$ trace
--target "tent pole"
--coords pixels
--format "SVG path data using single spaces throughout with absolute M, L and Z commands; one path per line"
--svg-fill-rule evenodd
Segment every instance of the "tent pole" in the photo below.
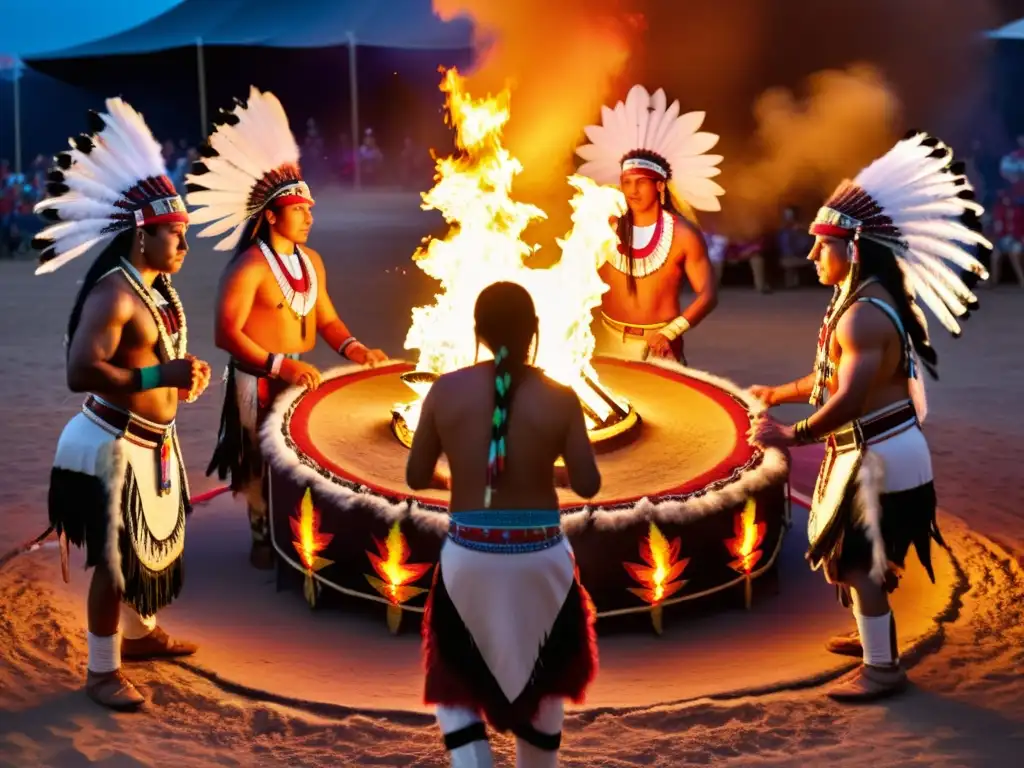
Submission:
M 350 105 L 353 152 L 354 184 L 356 189 L 361 189 L 361 164 L 359 152 L 360 144 L 358 105 L 359 107 L 356 49 L 356 42 L 354 32 L 347 32 L 349 55 Z
M 20 65 L 20 61 L 17 61 L 13 71 L 13 104 L 14 126 L 14 170 L 16 174 L 22 174 L 22 151 L 21 118 L 20 79 L 21 72 Z
M 205 64 L 203 42 L 201 37 L 196 37 L 197 64 L 199 107 L 201 125 L 200 140 L 201 142 L 205 140 L 208 128 L 207 103 Z

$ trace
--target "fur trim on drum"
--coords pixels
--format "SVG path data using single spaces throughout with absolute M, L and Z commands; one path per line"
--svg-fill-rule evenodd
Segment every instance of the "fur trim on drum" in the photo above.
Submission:
M 618 530 L 646 520 L 662 523 L 681 524 L 741 505 L 754 494 L 785 481 L 789 471 L 789 460 L 786 452 L 772 448 L 765 450 L 757 449 L 750 461 L 727 477 L 693 493 L 671 498 L 644 498 L 620 507 L 609 508 L 584 506 L 562 514 L 562 528 L 571 535 L 589 526 L 602 530 Z M 423 530 L 433 530 L 441 537 L 448 531 L 448 516 L 443 508 L 436 508 L 409 500 L 392 502 L 362 485 L 347 481 L 312 463 L 293 442 L 287 432 L 287 425 L 304 389 L 293 386 L 281 394 L 274 403 L 260 430 L 260 440 L 264 455 L 276 471 L 285 474 L 300 487 L 312 487 L 317 495 L 345 510 L 358 506 L 371 510 L 388 524 L 408 518 Z M 658 359 L 647 363 L 678 372 L 723 389 L 744 406 L 753 417 L 764 411 L 764 406 L 747 392 L 728 380 L 667 360 Z M 324 381 L 364 371 L 360 366 L 348 365 L 335 368 L 324 374 Z

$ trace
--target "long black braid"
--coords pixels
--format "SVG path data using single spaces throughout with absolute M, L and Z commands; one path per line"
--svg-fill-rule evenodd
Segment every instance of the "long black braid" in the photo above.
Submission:
M 506 444 L 512 395 L 521 381 L 531 346 L 538 335 L 538 323 L 532 299 L 526 289 L 516 283 L 498 282 L 485 288 L 479 295 L 475 305 L 474 316 L 477 335 L 493 353 L 495 370 L 494 407 L 491 417 L 491 436 L 488 449 L 487 478 L 484 505 L 488 508 L 499 477 L 504 470 L 508 450 Z
M 636 279 L 634 275 L 635 261 L 633 254 L 633 231 L 634 227 L 632 210 L 627 210 L 625 214 L 618 219 L 617 230 L 620 252 L 626 257 L 628 270 L 627 275 L 627 290 L 632 296 L 637 293 Z M 655 163 L 664 168 L 667 173 L 666 182 L 666 191 L 662 208 L 677 217 L 682 216 L 673 203 L 671 194 L 668 193 L 667 184 L 672 175 L 670 165 L 664 157 L 648 150 L 634 150 L 624 155 L 620 163 L 630 159 L 644 159 Z

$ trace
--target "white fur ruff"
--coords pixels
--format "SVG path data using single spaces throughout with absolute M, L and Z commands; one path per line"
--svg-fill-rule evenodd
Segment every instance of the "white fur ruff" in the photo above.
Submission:
M 871 545 L 872 553 L 872 564 L 869 575 L 872 580 L 879 584 L 883 583 L 888 566 L 881 526 L 882 511 L 880 497 L 885 489 L 885 461 L 868 448 L 864 452 L 858 474 L 858 486 L 855 494 L 852 513 L 855 524 L 862 529 Z
M 621 176 L 621 161 L 624 155 L 633 150 L 648 150 L 662 156 L 670 164 L 671 176 L 668 185 L 673 195 L 698 210 L 717 211 L 722 208 L 718 198 L 726 192 L 713 178 L 722 172 L 717 166 L 723 159 L 721 155 L 706 154 L 718 143 L 719 135 L 699 131 L 705 117 L 704 111 L 681 114 L 678 100 L 669 105 L 663 88 L 651 94 L 642 85 L 633 85 L 625 101 L 617 103 L 613 108 L 601 107 L 602 124 L 588 126 L 584 129 L 589 143 L 577 148 L 577 155 L 585 161 L 576 173 L 590 178 L 603 185 L 619 185 Z
M 752 495 L 785 480 L 790 469 L 786 454 L 777 448 L 764 449 L 762 462 L 745 470 L 732 482 L 726 486 L 689 499 L 660 501 L 646 497 L 640 499 L 628 509 L 609 509 L 586 505 L 561 515 L 563 529 L 569 536 L 591 525 L 600 530 L 610 531 L 619 530 L 644 521 L 681 524 L 742 505 Z M 293 386 L 281 394 L 272 407 L 260 431 L 261 448 L 266 459 L 273 467 L 299 486 L 315 488 L 318 496 L 328 498 L 344 512 L 358 506 L 369 508 L 388 524 L 408 518 L 422 530 L 435 532 L 440 536 L 447 534 L 449 517 L 446 513 L 422 507 L 413 501 L 390 502 L 364 486 L 355 490 L 325 477 L 302 461 L 296 451 L 287 445 L 283 432 L 285 416 L 305 389 Z M 747 407 L 753 417 L 764 410 L 764 405 L 747 392 L 726 379 L 667 360 L 650 358 L 647 363 L 679 372 L 727 391 Z M 323 381 L 363 371 L 362 366 L 344 365 L 324 373 Z
M 121 440 L 114 436 L 104 432 L 102 442 L 89 446 L 75 440 L 69 450 L 59 443 L 53 464 L 53 468 L 66 470 L 94 476 L 102 482 L 107 492 L 107 537 L 104 550 L 104 559 L 117 589 L 123 590 L 125 586 L 122 570 L 119 542 L 124 526 L 124 517 L 122 507 L 122 495 L 128 464 L 128 457 Z M 85 415 L 80 413 L 66 426 L 62 438 L 66 435 L 71 437 L 74 431 L 83 427 L 90 432 L 101 433 L 101 428 L 89 421 Z

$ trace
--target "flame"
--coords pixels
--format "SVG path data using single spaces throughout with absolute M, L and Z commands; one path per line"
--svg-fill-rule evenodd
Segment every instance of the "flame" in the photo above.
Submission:
M 424 588 L 411 586 L 433 567 L 431 563 L 411 564 L 407 562 L 411 554 L 408 544 L 400 529 L 400 522 L 395 522 L 389 531 L 387 538 L 382 542 L 374 538 L 378 553 L 367 552 L 368 557 L 379 578 L 366 574 L 367 580 L 380 594 L 396 606 L 428 590 Z
M 326 566 L 331 564 L 331 561 L 318 557 L 319 553 L 329 545 L 333 538 L 333 534 L 319 532 L 320 518 L 319 511 L 314 507 L 311 496 L 311 490 L 307 488 L 299 505 L 298 516 L 290 519 L 291 528 L 295 537 L 293 544 L 301 562 L 308 572 L 317 571 Z
M 687 581 L 677 581 L 689 563 L 689 558 L 678 560 L 682 540 L 677 536 L 670 543 L 652 520 L 650 524 L 648 536 L 640 542 L 640 556 L 648 566 L 627 562 L 623 563 L 626 570 L 642 587 L 638 588 L 630 588 L 630 591 L 651 605 L 655 606 L 680 591 L 685 585 Z
M 762 557 L 764 553 L 758 548 L 764 539 L 766 531 L 766 522 L 756 523 L 756 501 L 751 497 L 746 502 L 742 511 L 736 513 L 734 520 L 734 528 L 735 538 L 726 540 L 725 544 L 730 554 L 737 559 L 729 564 L 731 568 L 743 574 L 750 574 Z
M 530 223 L 547 217 L 540 208 L 512 200 L 511 185 L 523 166 L 502 144 L 502 133 L 510 115 L 509 90 L 475 99 L 465 92 L 465 79 L 454 69 L 447 70 L 440 89 L 447 94 L 448 118 L 455 127 L 459 154 L 436 160 L 436 185 L 423 196 L 423 209 L 440 211 L 452 227 L 445 239 L 432 239 L 412 257 L 418 266 L 442 285 L 433 305 L 414 308 L 404 348 L 419 350 L 417 370 L 440 374 L 473 364 L 479 354 L 472 329 L 475 300 L 486 286 L 498 281 L 512 281 L 525 287 L 533 298 L 541 327 L 535 364 L 555 380 L 572 387 L 591 410 L 604 420 L 612 410 L 584 381 L 584 375 L 597 383 L 597 376 L 590 364 L 595 342 L 590 328 L 591 312 L 607 289 L 596 270 L 617 246 L 617 236 L 610 222 L 625 211 L 625 199 L 617 188 L 600 186 L 589 179 L 573 175 L 567 181 L 577 191 L 571 202 L 573 227 L 565 239 L 556 241 L 562 253 L 560 261 L 549 269 L 530 269 L 525 262 L 540 246 L 527 244 L 520 237 Z M 416 429 L 420 400 L 402 412 L 410 429 Z M 490 356 L 481 348 L 482 360 Z

